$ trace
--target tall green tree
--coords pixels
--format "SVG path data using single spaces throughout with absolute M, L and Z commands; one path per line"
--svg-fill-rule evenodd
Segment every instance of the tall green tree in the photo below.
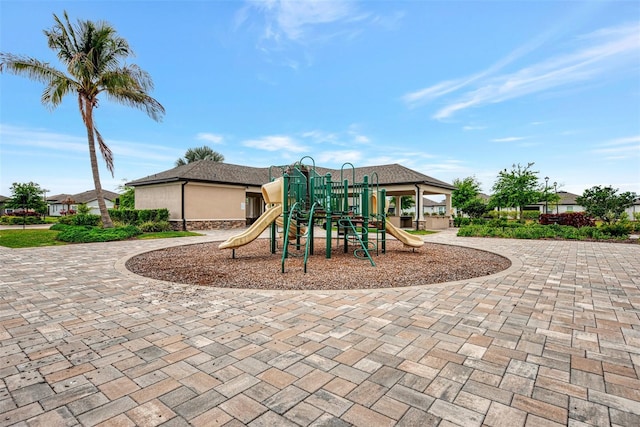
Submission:
M 135 209 L 135 187 L 126 186 L 125 184 L 127 180 L 125 179 L 122 184 L 117 187 L 117 191 L 119 192 L 119 209 Z
M 514 207 L 518 212 L 518 216 L 521 217 L 522 208 L 527 205 L 539 202 L 542 197 L 537 175 L 540 172 L 531 170 L 534 163 L 532 162 L 523 167 L 519 164 L 513 165 L 510 171 L 504 170 L 499 172 L 497 179 L 492 188 L 493 194 L 492 206 L 507 207 Z
M 625 192 L 618 195 L 618 190 L 610 186 L 604 187 L 598 185 L 584 191 L 582 196 L 576 197 L 576 203 L 584 207 L 587 214 L 595 218 L 599 219 L 608 224 L 619 220 L 626 209 L 632 206 L 635 200 L 638 196 L 633 192 Z
M 47 205 L 43 195 L 44 191 L 37 183 L 31 182 L 26 183 L 13 183 L 10 188 L 12 195 L 10 199 L 6 202 L 6 207 L 16 209 L 25 209 L 29 212 L 31 210 L 40 214 L 45 214 L 47 210 Z
M 0 72 L 7 72 L 26 77 L 46 84 L 41 99 L 44 105 L 52 109 L 56 108 L 62 101 L 65 95 L 76 94 L 81 117 L 86 128 L 92 174 L 103 225 L 106 228 L 113 227 L 104 199 L 96 153 L 96 143 L 99 147 L 108 170 L 114 175 L 113 153 L 94 124 L 94 109 L 98 106 L 99 95 L 104 93 L 107 98 L 115 102 L 143 110 L 154 120 L 160 121 L 165 111 L 163 106 L 147 93 L 154 88 L 150 75 L 135 64 L 124 64 L 120 62 L 133 55 L 128 42 L 117 34 L 115 29 L 107 23 L 79 20 L 73 26 L 65 10 L 62 20 L 54 14 L 54 27 L 44 31 L 50 49 L 55 50 L 59 60 L 66 68 L 66 73 L 42 61 L 26 56 L 0 52 Z
M 179 158 L 175 163 L 176 167 L 185 165 L 193 162 L 199 160 L 211 160 L 217 162 L 224 162 L 224 156 L 205 145 L 205 146 L 193 148 L 189 148 L 185 153 L 184 158 Z
M 488 209 L 487 205 L 479 196 L 481 184 L 474 176 L 461 179 L 454 179 L 453 184 L 456 188 L 452 193 L 452 206 L 473 218 L 481 217 Z

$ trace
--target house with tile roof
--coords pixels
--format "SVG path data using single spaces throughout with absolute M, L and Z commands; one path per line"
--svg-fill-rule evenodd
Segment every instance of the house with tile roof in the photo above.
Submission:
M 576 198 L 580 197 L 580 195 L 575 194 L 565 191 L 558 191 L 557 194 L 560 198 L 557 204 L 548 204 L 548 213 L 552 214 L 556 213 L 558 214 L 574 212 L 584 212 L 585 208 L 576 202 Z M 633 205 L 625 209 L 629 220 L 633 220 L 640 212 L 640 197 L 635 199 Z M 547 206 L 544 202 L 540 202 L 529 207 L 533 210 L 539 209 L 541 213 L 544 213 Z
M 90 208 L 90 213 L 95 214 L 100 214 L 96 192 L 95 190 L 89 190 L 84 192 L 75 194 L 60 194 L 47 197 L 48 213 L 49 216 L 62 216 L 71 211 L 76 213 L 78 205 L 85 204 Z M 120 194 L 111 191 L 103 190 L 104 199 L 108 209 L 112 208 L 116 205 L 116 201 Z
M 230 164 L 206 160 L 201 160 L 181 166 L 129 182 L 126 185 L 135 187 L 135 209 L 146 209 L 167 208 L 170 213 L 170 220 L 176 229 L 194 230 L 205 229 L 242 228 L 250 224 L 263 213 L 265 203 L 262 197 L 261 186 L 280 176 L 280 167 L 262 168 Z M 370 166 L 338 170 L 320 167 L 315 167 L 316 172 L 321 175 L 331 174 L 333 180 L 340 179 L 342 174 L 347 174 L 350 182 L 361 182 L 365 175 L 370 177 L 370 182 L 386 189 L 387 196 L 396 197 L 396 206 L 400 206 L 400 197 L 411 196 L 421 202 L 423 195 L 445 195 L 447 212 L 451 212 L 451 192 L 456 188 L 452 185 L 397 164 L 388 165 Z M 417 228 L 424 227 L 424 217 L 422 206 L 418 206 L 412 226 Z

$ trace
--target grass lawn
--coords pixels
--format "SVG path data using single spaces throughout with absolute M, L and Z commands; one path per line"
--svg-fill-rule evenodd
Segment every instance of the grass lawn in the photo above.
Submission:
M 426 235 L 433 234 L 437 233 L 437 231 L 427 230 L 405 230 L 407 233 L 415 235 Z
M 0 246 L 12 248 L 20 248 L 64 245 L 69 244 L 55 239 L 59 231 L 44 229 L 13 229 L 11 230 L 0 230 Z M 168 238 L 192 236 L 198 236 L 202 234 L 190 232 L 172 231 L 167 232 L 147 233 L 137 236 L 137 239 L 149 239 Z
M 58 231 L 43 229 L 14 229 L 10 230 L 0 230 L 0 246 L 3 246 L 11 248 L 21 248 L 32 247 L 49 246 L 64 245 L 67 243 L 55 240 L 58 233 Z

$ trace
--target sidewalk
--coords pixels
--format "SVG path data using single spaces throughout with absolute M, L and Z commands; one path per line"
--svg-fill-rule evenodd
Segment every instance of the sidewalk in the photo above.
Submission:
M 640 245 L 579 242 L 457 238 L 452 230 L 424 237 L 426 241 L 467 246 L 504 254 L 514 265 L 500 274 L 458 282 L 386 290 L 285 292 L 217 289 L 161 282 L 134 275 L 123 267 L 131 255 L 168 246 L 225 239 L 238 230 L 209 232 L 199 237 L 19 249 L 0 248 L 0 426 L 95 426 L 240 426 L 318 426 L 322 425 L 391 426 L 565 426 L 640 426 Z

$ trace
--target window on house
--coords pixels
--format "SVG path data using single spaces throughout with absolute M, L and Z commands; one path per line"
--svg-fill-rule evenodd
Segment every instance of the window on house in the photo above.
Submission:
M 566 209 L 567 212 L 573 212 L 573 206 L 567 206 Z

